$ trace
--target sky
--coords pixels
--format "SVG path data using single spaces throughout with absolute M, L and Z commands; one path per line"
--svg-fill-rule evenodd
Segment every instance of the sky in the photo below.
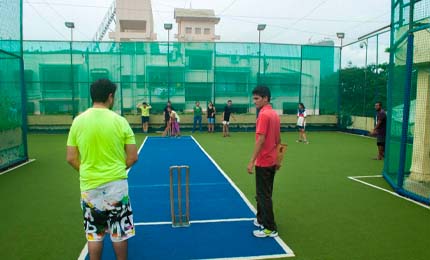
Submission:
M 152 5 L 154 20 L 154 29 L 157 34 L 157 40 L 167 41 L 167 34 L 163 27 L 163 23 L 170 23 L 174 25 L 172 33 L 176 33 L 177 29 L 173 15 L 175 8 L 214 9 L 216 16 L 221 18 L 220 23 L 216 26 L 215 33 L 220 36 L 222 42 L 258 42 L 257 24 L 267 24 L 266 28 L 261 35 L 261 42 L 302 44 L 313 43 L 325 40 L 332 40 L 339 46 L 340 42 L 336 37 L 336 32 L 345 32 L 345 38 L 343 44 L 356 41 L 358 37 L 390 24 L 390 8 L 391 0 L 250 0 L 152 0 Z M 70 31 L 64 25 L 65 20 L 75 22 L 74 40 L 83 41 L 91 41 L 113 0 L 24 0 L 23 32 L 25 40 L 70 40 Z M 363 63 L 365 59 L 365 51 L 357 44 L 343 50 L 355 56 L 353 63 Z M 374 45 L 369 41 L 368 61 L 376 59 L 376 41 Z M 380 50 L 388 47 L 388 34 L 382 36 L 379 40 Z M 342 63 L 346 64 L 351 60 L 345 59 Z M 103 40 L 109 40 L 107 36 Z

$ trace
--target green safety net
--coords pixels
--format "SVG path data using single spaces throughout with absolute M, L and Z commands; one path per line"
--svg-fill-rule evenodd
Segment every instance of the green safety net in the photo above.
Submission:
M 190 111 L 197 100 L 204 104 L 212 100 L 217 108 L 222 108 L 230 98 L 233 102 L 233 110 L 238 113 L 255 113 L 251 92 L 258 83 L 266 85 L 272 90 L 272 106 L 281 114 L 296 114 L 297 102 L 304 102 L 310 115 L 336 115 L 338 107 L 339 49 L 333 46 L 306 46 L 282 44 L 236 43 L 133 42 L 72 42 L 24 41 L 25 80 L 28 98 L 27 109 L 28 115 L 53 115 L 58 114 L 74 116 L 80 113 L 90 106 L 89 85 L 98 78 L 109 78 L 119 86 L 114 110 L 124 115 L 137 114 L 136 105 L 144 100 L 152 105 L 152 113 L 160 113 L 169 99 L 177 111 Z
M 375 122 L 375 111 L 374 107 L 376 102 L 382 102 L 384 109 L 387 104 L 387 89 L 389 53 L 388 49 L 390 45 L 389 38 L 389 30 L 385 30 L 355 43 L 350 44 L 342 48 L 342 67 L 340 73 L 340 101 L 339 99 L 340 106 L 339 127 L 343 130 L 366 134 L 374 128 Z
M 392 53 L 391 76 L 389 93 L 390 105 L 388 112 L 389 124 L 384 175 L 391 185 L 403 194 L 430 204 L 430 69 L 430 0 L 422 0 L 420 1 L 393 1 L 392 18 Z M 408 43 L 408 35 L 413 35 L 413 55 L 408 57 L 407 53 Z M 412 63 L 411 70 L 406 67 L 409 58 Z M 403 121 L 406 114 L 409 118 L 407 122 Z M 409 96 L 406 91 L 410 84 Z M 409 72 L 411 76 L 407 82 Z
M 26 93 L 23 93 L 22 66 L 22 57 L 21 52 L 22 40 L 21 29 L 22 21 L 21 17 L 22 11 L 22 5 L 21 1 L 5 0 L 0 0 L 0 97 L 0 159 L 0 171 L 27 160 L 27 154 L 25 124 L 23 121 L 23 97 Z

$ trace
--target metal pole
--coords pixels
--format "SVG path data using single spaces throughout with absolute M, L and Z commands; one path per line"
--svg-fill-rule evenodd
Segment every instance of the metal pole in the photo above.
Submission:
M 120 46 L 119 53 L 119 61 L 120 65 L 119 70 L 120 94 L 120 113 L 122 117 L 123 115 L 123 93 L 122 76 L 122 45 L 120 42 L 119 48 Z
M 303 51 L 304 45 L 300 46 L 300 68 L 299 83 L 298 94 L 299 98 L 299 102 L 302 102 L 302 83 L 303 67 Z
M 376 71 L 376 75 L 379 75 L 379 67 L 378 69 L 379 63 L 379 35 L 376 35 Z M 378 86 L 375 86 L 375 97 L 376 99 L 380 98 L 378 96 Z
M 215 101 L 216 97 L 216 65 L 217 67 L 216 62 L 216 58 L 217 60 L 216 53 L 216 47 L 217 43 L 214 43 L 214 56 L 213 69 L 214 73 L 213 78 L 213 88 L 212 97 L 213 95 L 212 101 L 215 108 L 216 99 Z
M 365 118 L 366 114 L 366 97 L 367 79 L 367 65 L 368 59 L 367 61 L 368 48 L 368 44 L 367 39 L 365 43 L 366 48 L 365 55 L 365 60 L 364 77 L 363 95 L 363 115 Z
M 380 34 L 376 35 L 376 70 L 377 68 L 376 72 L 378 75 L 379 56 L 378 58 L 379 54 L 379 35 Z
M 72 118 L 75 118 L 76 114 L 75 105 L 75 89 L 74 85 L 73 68 L 73 50 L 72 46 L 73 40 L 73 28 L 70 29 L 71 33 L 70 50 L 70 81 L 72 93 Z
M 340 50 L 339 63 L 339 69 L 338 80 L 339 78 L 338 86 L 339 84 L 338 93 L 338 102 L 337 107 L 338 115 L 337 126 L 339 130 L 341 126 L 341 96 L 343 88 L 341 87 L 342 85 L 341 71 L 342 67 L 342 54 L 343 42 L 343 38 L 341 38 Z
M 166 30 L 168 31 L 168 45 L 167 56 L 168 72 L 168 101 L 170 101 L 170 61 L 169 57 L 170 47 L 170 30 Z
M 257 82 L 259 86 L 260 83 L 260 65 L 261 61 L 260 63 L 261 57 L 261 32 L 259 29 L 259 45 L 258 60 L 258 69 Z
M 20 69 L 21 97 L 21 106 L 22 110 L 21 115 L 22 140 L 22 144 L 24 149 L 24 159 L 28 161 L 28 145 L 27 134 L 28 130 L 27 113 L 27 92 L 25 83 L 24 68 L 24 64 L 23 41 L 22 37 L 23 33 L 23 25 L 22 20 L 21 18 L 20 27 L 20 56 L 19 61 L 20 65 Z M 22 19 L 23 15 L 23 9 L 24 8 L 20 8 L 20 16 Z M 23 5 L 23 1 L 21 0 L 20 1 L 20 6 L 22 7 Z

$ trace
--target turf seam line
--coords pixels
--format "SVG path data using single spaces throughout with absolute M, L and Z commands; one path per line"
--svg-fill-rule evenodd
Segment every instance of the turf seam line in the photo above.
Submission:
M 13 167 L 2 172 L 0 172 L 0 175 L 2 175 L 14 170 L 21 167 L 26 165 L 30 163 L 35 161 L 37 159 L 31 159 L 27 160 L 27 161 L 23 163 Z
M 428 206 L 419 202 L 413 200 L 409 198 L 399 195 L 399 194 L 389 190 L 383 188 L 373 184 L 365 182 L 366 181 L 359 180 L 359 178 L 363 178 L 362 176 L 349 176 L 348 179 L 361 183 L 376 189 L 387 192 L 388 193 L 399 198 L 401 198 L 408 201 L 413 203 L 419 206 L 426 208 L 426 209 L 430 209 L 430 206 Z M 364 176 L 364 178 L 370 178 L 372 176 Z M 373 177 L 382 177 L 379 175 L 375 176 Z
M 257 211 L 244 194 L 236 185 L 230 178 L 215 161 L 205 150 L 197 141 L 192 135 L 191 138 L 197 145 L 201 150 L 207 157 L 216 167 L 224 177 L 233 187 L 248 206 L 255 215 Z M 295 255 L 292 249 L 278 236 L 275 239 L 284 250 L 287 254 L 282 256 L 283 257 L 294 257 Z M 289 255 L 288 253 L 289 251 L 290 253 Z

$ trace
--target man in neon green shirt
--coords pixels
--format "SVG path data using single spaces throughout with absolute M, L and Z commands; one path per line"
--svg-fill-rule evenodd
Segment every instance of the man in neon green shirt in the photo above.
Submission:
M 70 165 L 79 172 L 80 179 L 81 201 L 84 219 L 84 226 L 88 243 L 88 248 L 91 259 L 101 259 L 104 238 L 106 230 L 109 231 L 117 259 L 127 259 L 128 244 L 126 240 L 135 234 L 131 207 L 128 194 L 127 170 L 137 161 L 137 151 L 134 134 L 125 118 L 120 116 L 111 110 L 113 106 L 116 85 L 106 79 L 100 79 L 92 84 L 90 89 L 93 106 L 74 119 L 69 134 L 67 142 L 67 160 Z
M 142 128 L 143 132 L 146 133 L 148 132 L 149 120 L 149 112 L 152 107 L 148 104 L 146 102 L 142 102 L 142 104 L 139 104 L 137 107 L 141 110 Z

